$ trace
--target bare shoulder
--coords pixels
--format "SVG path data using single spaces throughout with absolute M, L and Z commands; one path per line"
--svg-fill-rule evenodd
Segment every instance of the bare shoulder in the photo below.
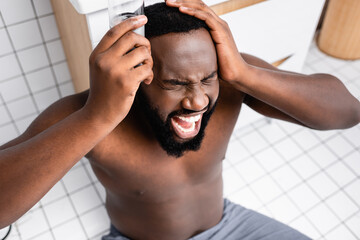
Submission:
M 52 104 L 39 115 L 30 125 L 22 135 L 0 147 L 0 150 L 18 144 L 31 138 L 45 130 L 80 109 L 85 105 L 88 95 L 88 90 L 80 93 L 68 96 L 61 99 Z

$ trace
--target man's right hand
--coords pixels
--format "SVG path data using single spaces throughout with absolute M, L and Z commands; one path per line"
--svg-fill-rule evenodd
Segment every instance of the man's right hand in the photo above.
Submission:
M 129 111 L 133 103 L 138 88 L 141 82 L 147 84 L 151 83 L 153 76 L 152 68 L 153 62 L 151 55 L 150 42 L 144 37 L 132 31 L 142 26 L 147 22 L 147 18 L 143 15 L 131 18 L 122 22 L 109 30 L 102 39 L 90 56 L 90 95 L 84 108 L 93 116 L 100 117 L 102 121 L 117 124 L 125 118 Z

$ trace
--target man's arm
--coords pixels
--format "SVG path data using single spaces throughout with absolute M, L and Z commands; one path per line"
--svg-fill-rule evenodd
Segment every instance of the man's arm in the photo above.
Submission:
M 230 84 L 236 89 L 248 95 L 245 101 L 248 105 L 258 111 L 267 115 L 294 122 L 316 129 L 326 129 L 345 128 L 353 126 L 359 123 L 360 107 L 359 101 L 350 94 L 342 83 L 336 77 L 326 74 L 320 74 L 306 75 L 281 71 L 258 59 L 249 56 L 244 60 L 239 53 L 227 23 L 218 16 L 207 6 L 200 0 L 193 1 L 187 0 L 166 0 L 167 5 L 174 7 L 178 7 L 181 12 L 198 18 L 204 21 L 208 26 L 217 51 L 220 78 Z M 254 64 L 248 64 L 249 60 Z
M 302 105 L 300 104 L 293 108 L 293 111 L 299 111 L 293 115 L 302 115 L 297 118 L 299 119 L 309 118 L 307 125 L 305 120 L 301 121 L 289 114 L 249 94 L 247 94 L 243 102 L 256 111 L 266 116 L 275 118 L 303 125 L 317 129 L 323 129 L 344 128 L 353 126 L 360 122 L 360 104 L 358 100 L 352 96 L 341 82 L 333 76 L 326 74 L 320 74 L 306 75 L 284 71 L 280 70 L 268 63 L 260 59 L 250 55 L 242 53 L 241 55 L 245 62 L 251 66 L 277 73 L 275 77 L 280 79 L 288 77 L 296 79 L 292 81 L 300 81 L 300 85 L 295 83 L 296 92 L 301 92 L 300 88 L 303 83 L 306 88 L 303 95 L 307 95 L 302 100 L 307 104 L 310 109 L 298 110 Z M 313 103 L 307 96 L 315 97 L 319 99 L 314 101 L 321 105 L 317 108 Z M 276 86 L 271 86 L 267 89 L 274 92 L 273 88 L 279 88 Z M 309 113 L 310 110 L 314 115 L 302 116 Z M 292 97 L 290 93 L 289 96 L 285 96 L 287 100 Z M 324 110 L 329 110 L 328 116 L 324 112 Z M 268 81 L 264 77 L 261 81 Z M 273 97 L 278 99 L 278 96 Z M 325 108 L 320 106 L 326 106 Z
M 70 169 L 74 165 L 88 152 L 92 149 L 95 144 L 108 134 L 112 127 L 111 125 L 103 124 L 100 118 L 92 117 L 83 109 L 76 110 L 63 119 L 59 114 L 66 115 L 72 110 L 64 106 L 74 103 L 69 97 L 54 104 L 41 114 L 21 136 L 8 143 L 1 147 L 0 154 L 0 189 L 1 193 L 0 202 L 0 228 L 7 226 L 19 218 L 42 198 L 51 187 L 65 175 Z M 57 119 L 57 123 L 53 124 Z
M 7 226 L 19 218 L 46 194 L 56 182 L 60 180 L 67 172 L 74 165 L 100 141 L 110 133 L 126 116 L 132 105 L 137 90 L 141 82 L 150 83 L 152 79 L 152 60 L 150 52 L 150 44 L 148 40 L 132 31 L 137 28 L 143 26 L 147 20 L 144 15 L 126 20 L 108 31 L 90 56 L 90 90 L 89 94 L 68 97 L 57 102 L 42 113 L 20 137 L 6 144 L 0 148 L 0 167 L 1 171 L 0 178 L 0 228 Z

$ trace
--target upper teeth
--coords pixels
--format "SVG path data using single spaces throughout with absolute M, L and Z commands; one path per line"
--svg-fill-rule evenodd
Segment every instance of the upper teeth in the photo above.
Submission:
M 189 117 L 179 116 L 178 118 L 184 121 L 191 123 L 193 123 L 197 121 L 201 118 L 201 114 L 198 115 Z

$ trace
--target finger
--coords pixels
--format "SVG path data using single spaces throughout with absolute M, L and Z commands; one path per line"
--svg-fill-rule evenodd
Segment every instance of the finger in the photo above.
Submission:
M 135 68 L 137 66 L 141 64 L 152 64 L 153 61 L 150 53 L 147 47 L 145 46 L 141 46 L 139 47 L 134 49 L 123 57 L 121 60 L 121 65 L 125 66 L 129 69 Z
M 145 46 L 148 50 L 149 52 L 151 51 L 150 44 L 149 40 L 142 36 L 134 32 L 130 31 L 131 32 L 128 32 L 122 37 L 115 42 L 111 48 L 109 48 L 108 52 L 109 52 L 115 56 L 121 57 L 133 49 L 141 46 Z
M 153 73 L 152 68 L 152 64 L 150 64 L 144 63 L 144 64 L 138 67 L 133 69 L 132 72 L 136 77 L 138 80 L 139 78 L 139 85 L 142 81 L 143 82 L 148 85 L 152 82 L 154 74 Z
M 179 7 L 179 11 L 185 14 L 196 17 L 197 18 L 204 21 L 210 29 L 211 29 L 215 30 L 218 26 L 220 23 L 219 21 L 220 19 L 216 14 L 211 11 L 204 11 L 196 8 L 196 5 L 194 8 L 194 4 L 186 3 L 184 4 L 183 4 Z
M 214 29 L 222 20 L 213 10 L 204 3 L 201 1 L 195 1 L 177 0 L 175 1 L 171 0 L 167 0 L 166 2 L 168 6 L 174 7 L 178 7 L 180 11 L 181 12 L 195 17 L 201 20 L 205 21 L 209 28 Z
M 146 16 L 142 15 L 141 15 L 127 19 L 119 24 L 110 29 L 104 36 L 96 47 L 93 52 L 98 53 L 106 51 L 109 48 L 122 36 L 126 33 L 130 31 L 134 30 L 146 24 L 147 20 Z

